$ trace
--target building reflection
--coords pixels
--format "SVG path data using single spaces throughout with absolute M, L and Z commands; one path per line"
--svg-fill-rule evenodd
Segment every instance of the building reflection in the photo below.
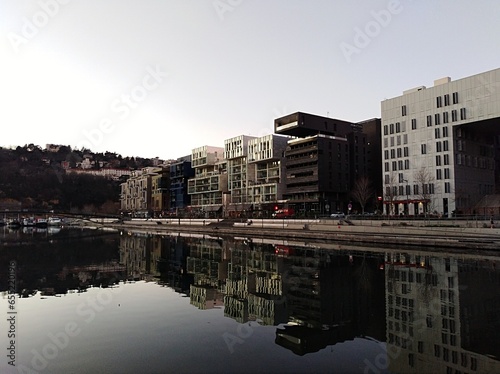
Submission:
M 387 350 L 389 358 L 389 370 L 393 372 L 441 372 L 445 373 L 500 372 L 499 353 L 499 340 L 496 328 L 499 323 L 498 317 L 500 310 L 500 275 L 497 270 L 498 260 L 463 260 L 455 256 L 443 257 L 410 254 L 392 253 L 386 255 L 386 286 Z
M 5 248 L 0 255 L 0 262 L 6 269 L 8 261 L 15 257 L 18 264 L 19 292 L 26 297 L 40 290 L 44 296 L 62 294 L 75 290 L 82 292 L 89 287 L 108 287 L 123 280 L 154 282 L 172 289 L 189 299 L 191 305 L 202 310 L 219 308 L 224 315 L 240 323 L 254 321 L 263 326 L 276 326 L 275 343 L 300 356 L 358 338 L 385 342 L 387 367 L 367 366 L 367 371 L 468 373 L 500 372 L 500 339 L 497 331 L 500 308 L 500 278 L 498 258 L 476 255 L 456 255 L 374 248 L 364 248 L 327 244 L 321 245 L 249 238 L 222 238 L 190 234 L 154 235 L 122 233 L 119 238 L 106 236 L 81 239 L 68 247 L 67 242 L 54 243 L 40 251 Z M 1 291 L 7 290 L 7 277 L 0 273 Z

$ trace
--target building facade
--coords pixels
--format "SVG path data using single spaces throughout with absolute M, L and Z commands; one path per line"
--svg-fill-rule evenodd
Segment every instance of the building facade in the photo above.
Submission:
M 328 215 L 332 212 L 337 211 L 347 212 L 350 206 L 350 194 L 351 184 L 358 172 L 352 160 L 356 159 L 361 163 L 365 162 L 357 156 L 365 151 L 366 144 L 365 135 L 360 131 L 361 127 L 345 121 L 298 112 L 275 120 L 275 133 L 295 137 L 289 141 L 285 152 L 286 188 L 284 199 L 288 201 L 288 205 L 294 208 L 299 215 Z
M 434 213 L 439 215 L 450 216 L 455 213 L 473 213 L 474 206 L 482 197 L 495 191 L 495 169 L 495 162 L 498 158 L 498 143 L 500 120 L 500 68 L 454 81 L 448 77 L 436 80 L 433 87 L 420 86 L 403 92 L 401 96 L 386 100 L 381 103 L 382 117 L 382 156 L 385 212 L 392 214 L 408 214 L 413 215 Z
M 254 182 L 255 172 L 255 164 L 248 164 L 248 144 L 250 140 L 255 139 L 255 137 L 242 135 L 224 140 L 224 157 L 227 162 L 228 188 L 230 199 L 227 211 L 230 215 L 237 215 L 249 209 L 251 204 L 248 202 L 247 187 Z
M 191 166 L 191 154 L 180 158 L 170 164 L 170 213 L 174 214 L 178 214 L 184 211 L 191 204 L 190 195 L 188 195 L 188 180 L 194 176 L 194 170 Z
M 192 150 L 191 158 L 194 171 L 194 177 L 188 180 L 188 193 L 191 199 L 191 209 L 195 212 L 202 214 L 209 214 L 213 212 L 218 214 L 222 214 L 224 200 L 224 196 L 228 191 L 227 167 L 224 158 L 224 148 L 208 146 L 202 146 Z
M 283 201 L 283 195 L 286 186 L 284 176 L 284 171 L 285 151 L 289 137 L 280 136 L 271 134 L 250 140 L 248 144 L 248 164 L 254 166 L 252 170 L 254 174 L 250 179 L 247 191 L 248 197 L 248 201 L 251 205 L 255 214 L 264 217 L 269 217 L 275 206 L 279 203 Z

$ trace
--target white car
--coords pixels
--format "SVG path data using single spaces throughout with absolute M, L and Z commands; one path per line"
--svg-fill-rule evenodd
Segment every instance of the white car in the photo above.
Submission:
M 345 218 L 345 214 L 342 212 L 334 212 L 336 213 L 332 213 L 330 217 L 333 218 Z

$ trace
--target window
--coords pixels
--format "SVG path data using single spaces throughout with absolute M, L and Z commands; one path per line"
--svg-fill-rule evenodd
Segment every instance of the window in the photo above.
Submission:
M 449 121 L 449 113 L 447 112 L 443 112 L 443 123 L 448 123 Z
M 389 159 L 389 152 L 390 151 L 386 150 L 384 152 L 384 159 Z
M 391 159 L 394 159 L 395 157 L 395 149 L 391 149 L 390 151 L 391 155 Z
M 403 170 L 403 162 L 404 161 L 400 160 L 398 162 L 398 168 L 399 170 Z
M 401 131 L 401 127 L 400 122 L 396 122 L 395 127 L 396 125 L 396 133 L 402 132 Z
M 395 145 L 394 141 L 394 137 L 392 135 L 390 138 L 390 145 L 391 147 Z
M 446 154 L 444 156 L 444 165 L 449 165 L 449 156 L 450 155 Z
M 461 120 L 465 120 L 466 118 L 466 108 L 461 108 L 460 111 L 460 118 Z
M 425 154 L 427 153 L 426 150 L 426 144 L 421 144 L 421 154 Z
M 432 126 L 432 117 L 433 116 L 429 115 L 427 117 L 427 125 L 428 127 Z
M 444 177 L 445 179 L 449 179 L 450 177 L 450 173 L 449 168 L 445 168 L 444 171 Z
M 439 125 L 440 123 L 440 115 L 441 114 L 437 113 L 435 115 L 435 125 Z
M 413 187 L 413 193 L 414 195 L 418 195 L 419 193 L 419 186 L 415 184 Z M 421 274 L 419 273 L 417 273 L 417 282 L 420 283 L 419 280 Z
M 448 126 L 447 128 L 446 126 L 442 128 L 442 131 L 443 137 L 447 137 L 449 136 L 448 133 Z
M 388 138 L 384 138 L 384 148 L 387 148 L 388 146 Z
M 436 178 L 437 180 L 441 180 L 442 178 L 442 170 L 440 169 L 436 169 Z
M 436 142 L 436 152 L 441 152 L 442 148 L 441 145 L 442 147 L 442 143 L 440 142 Z
M 446 141 L 443 141 L 443 149 L 444 151 L 448 151 L 449 149 L 449 144 L 448 140 L 444 140 Z
M 394 134 L 394 124 L 390 124 L 389 126 L 389 130 L 390 134 Z
M 440 128 L 435 128 L 435 138 L 438 139 L 440 138 Z
M 386 125 L 384 125 L 384 131 L 383 129 L 384 135 L 388 135 L 388 126 Z
M 412 119 L 411 122 L 411 126 L 412 130 L 416 129 L 417 127 L 417 123 L 416 119 Z
M 444 105 L 446 106 L 450 105 L 450 98 L 449 94 L 445 94 L 444 97 Z
M 398 162 L 394 161 L 392 163 L 392 170 L 395 171 L 397 170 L 397 163 Z
M 404 157 L 408 157 L 409 155 L 409 149 L 408 147 L 404 147 L 403 150 Z
M 407 109 L 406 105 L 403 105 L 402 108 L 402 116 L 406 116 L 407 114 Z
M 389 168 L 389 162 L 385 162 L 384 165 L 384 169 L 386 172 L 390 171 Z
M 445 193 L 451 193 L 451 189 L 450 184 L 449 182 L 445 182 L 444 186 L 445 188 Z
M 438 155 L 436 157 L 436 166 L 441 166 L 441 157 L 442 156 Z
M 440 96 L 436 97 L 436 104 L 437 108 L 443 107 L 442 106 L 442 98 L 443 97 Z
M 401 137 L 399 134 L 396 138 L 396 143 L 398 146 L 401 145 Z
M 455 92 L 452 94 L 453 104 L 457 104 L 458 102 L 458 92 Z
M 397 148 L 397 156 L 398 158 L 402 157 L 402 150 L 401 148 Z
M 452 117 L 452 122 L 456 122 L 458 120 L 457 115 L 457 110 L 453 110 L 451 111 Z

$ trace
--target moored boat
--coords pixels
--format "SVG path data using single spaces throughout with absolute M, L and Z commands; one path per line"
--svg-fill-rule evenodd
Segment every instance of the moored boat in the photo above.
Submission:
M 35 226 L 40 227 L 47 227 L 48 223 L 47 219 L 43 218 L 37 218 L 35 221 Z
M 51 226 L 58 226 L 62 225 L 62 219 L 58 217 L 49 217 L 47 221 L 48 225 Z

